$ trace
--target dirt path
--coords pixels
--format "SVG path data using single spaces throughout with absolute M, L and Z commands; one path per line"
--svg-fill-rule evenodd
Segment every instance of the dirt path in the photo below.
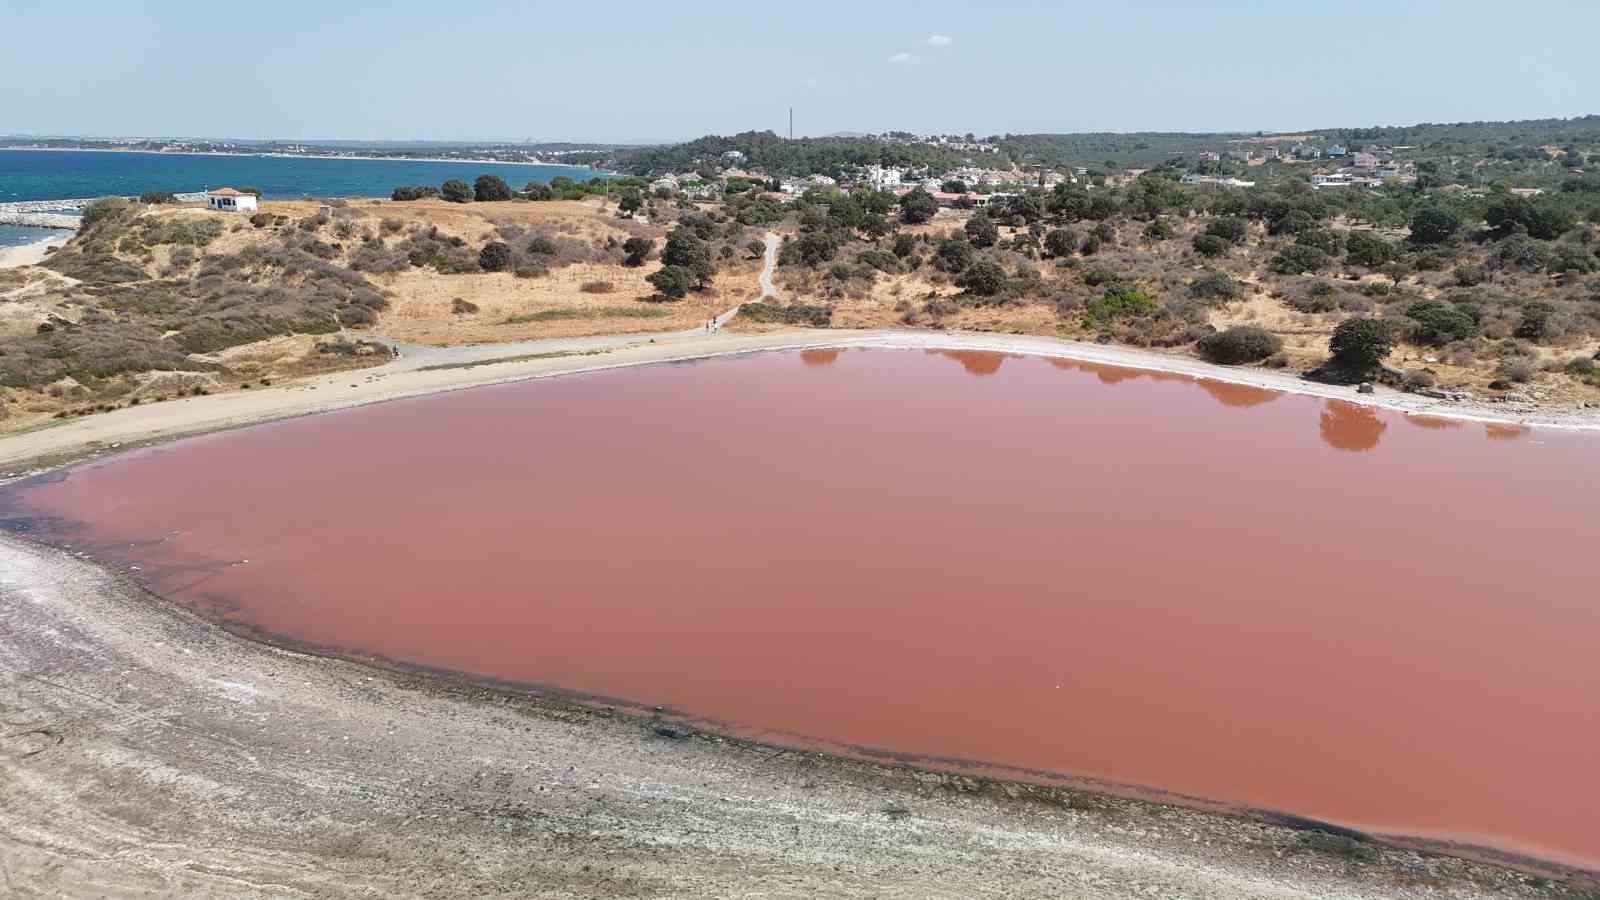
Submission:
M 0 537 L 0 893 L 7 897 L 194 896 L 230 897 L 728 897 L 1184 897 L 1188 898 L 1565 897 L 1576 895 L 1507 871 L 1444 858 L 1330 842 L 1314 848 L 1301 832 L 1233 818 L 1079 794 L 1033 795 L 1029 789 L 878 767 L 695 735 L 662 736 L 651 723 L 531 698 L 501 695 L 265 648 L 190 619 L 84 560 Z

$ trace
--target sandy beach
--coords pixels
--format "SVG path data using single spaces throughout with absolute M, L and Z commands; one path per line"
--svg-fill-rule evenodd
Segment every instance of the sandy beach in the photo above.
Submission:
M 32 243 L 11 247 L 0 248 L 0 269 L 39 264 L 46 258 L 49 250 L 65 245 L 76 232 L 63 230 Z

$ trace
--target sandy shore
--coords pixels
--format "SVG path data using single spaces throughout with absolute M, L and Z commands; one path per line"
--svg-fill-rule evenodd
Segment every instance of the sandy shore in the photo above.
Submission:
M 1055 357 L 1169 373 L 1371 405 L 1411 414 L 1536 427 L 1600 430 L 1600 411 L 1556 411 L 1440 400 L 1380 388 L 1376 394 L 1359 395 L 1354 388 L 1319 384 L 1276 370 L 1216 366 L 1190 358 L 1093 343 L 1004 334 L 913 331 L 786 331 L 756 334 L 694 331 L 681 333 L 621 335 L 442 348 L 401 346 L 401 357 L 380 367 L 324 376 L 258 390 L 211 395 L 150 404 L 70 420 L 0 438 L 0 478 L 133 444 L 153 442 L 207 431 L 474 386 L 611 368 L 747 352 L 832 347 L 873 347 L 919 349 L 971 349 Z
M 574 707 L 557 698 L 499 693 L 278 650 L 228 635 L 148 596 L 136 584 L 73 555 L 0 534 L 0 792 L 0 879 L 7 897 L 196 896 L 838 897 L 1577 898 L 1580 890 L 1493 866 L 1322 836 L 1256 821 L 1148 803 L 848 761 L 699 734 L 656 731 L 667 723 Z
M 39 264 L 46 258 L 48 250 L 62 246 L 74 236 L 76 232 L 63 230 L 32 243 L 10 247 L 0 248 L 0 269 Z

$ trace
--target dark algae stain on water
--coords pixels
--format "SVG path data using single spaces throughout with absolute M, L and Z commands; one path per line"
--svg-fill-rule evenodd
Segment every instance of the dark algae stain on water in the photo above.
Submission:
M 39 530 L 137 572 L 158 592 L 244 630 L 351 655 L 665 706 L 759 737 L 1069 773 L 1385 832 L 1461 841 L 1596 866 L 1600 851 L 1600 605 L 1594 601 L 1597 442 L 1591 435 L 1455 423 L 1169 375 L 1018 356 L 855 349 L 728 358 L 475 389 L 221 433 L 103 461 L 6 492 L 0 517 L 42 522 Z

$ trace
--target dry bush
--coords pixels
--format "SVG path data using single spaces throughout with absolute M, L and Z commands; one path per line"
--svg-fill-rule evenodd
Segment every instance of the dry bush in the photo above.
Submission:
M 584 293 L 595 294 L 604 294 L 613 292 L 615 288 L 612 282 L 604 280 L 584 281 L 580 287 L 580 291 Z

